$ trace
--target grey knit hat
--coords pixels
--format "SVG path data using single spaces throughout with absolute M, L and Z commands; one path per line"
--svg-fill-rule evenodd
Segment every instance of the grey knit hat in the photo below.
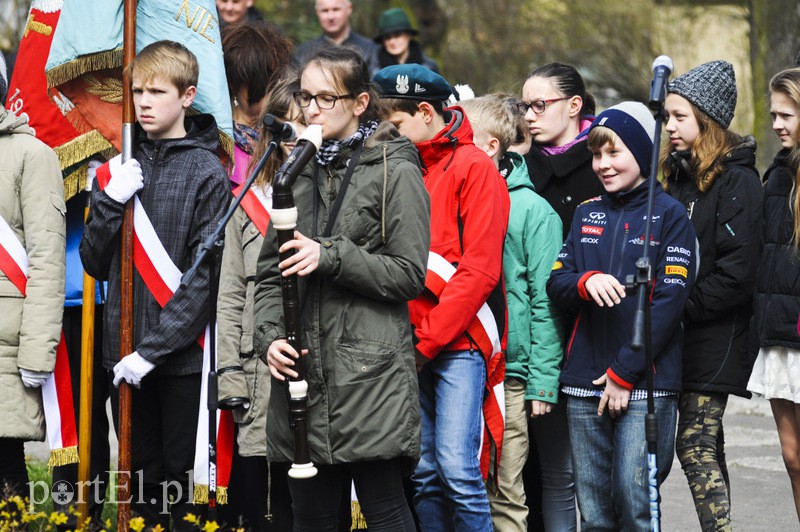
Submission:
M 669 85 L 668 92 L 680 95 L 693 104 L 724 128 L 728 128 L 734 115 L 737 99 L 737 93 L 735 75 L 732 64 L 726 61 L 716 60 L 699 65 L 673 80 Z
M 5 101 L 8 89 L 7 69 L 5 59 L 2 52 L 0 50 L 0 105 L 5 105 Z

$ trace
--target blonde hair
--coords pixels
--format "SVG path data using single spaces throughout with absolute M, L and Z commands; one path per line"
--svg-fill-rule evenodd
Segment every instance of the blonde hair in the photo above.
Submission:
M 794 228 L 792 242 L 796 251 L 800 249 L 800 196 L 798 190 L 800 183 L 800 126 L 790 133 L 795 144 L 791 149 L 789 160 L 791 168 L 794 172 L 793 186 L 789 199 L 789 205 L 793 212 Z M 782 93 L 793 102 L 796 112 L 800 113 L 800 68 L 792 68 L 780 72 L 773 77 L 770 82 L 770 91 Z
M 619 137 L 612 129 L 602 126 L 596 126 L 589 131 L 587 141 L 587 148 L 592 152 L 598 151 L 607 144 L 610 144 L 612 148 L 615 147 Z
M 694 104 L 689 102 L 690 107 L 698 123 L 699 133 L 692 146 L 690 163 L 698 189 L 704 193 L 710 189 L 717 177 L 722 173 L 725 155 L 735 148 L 742 140 L 738 135 L 723 127 L 698 108 Z M 672 175 L 673 168 L 668 159 L 672 149 L 667 145 L 662 148 L 659 161 L 665 178 L 663 184 L 665 190 L 669 188 L 669 179 Z
M 476 134 L 484 133 L 498 140 L 501 155 L 505 153 L 517 137 L 517 120 L 510 112 L 503 99 L 497 95 L 489 95 L 458 102 L 464 110 Z
M 197 86 L 199 75 L 199 66 L 195 55 L 183 45 L 175 41 L 163 40 L 149 44 L 141 50 L 127 68 L 131 80 L 136 76 L 143 82 L 152 81 L 158 77 L 175 85 L 180 93 L 192 86 Z

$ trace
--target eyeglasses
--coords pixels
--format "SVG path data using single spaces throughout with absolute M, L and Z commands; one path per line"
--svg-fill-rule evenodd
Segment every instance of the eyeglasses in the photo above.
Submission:
M 306 108 L 310 106 L 312 100 L 316 103 L 317 107 L 322 110 L 329 110 L 333 108 L 338 100 L 343 99 L 350 99 L 355 97 L 351 94 L 340 95 L 322 94 L 313 95 L 307 92 L 293 92 L 293 98 L 297 106 L 301 108 Z
M 534 113 L 538 115 L 544 113 L 548 105 L 556 102 L 569 99 L 569 97 L 561 97 L 563 98 L 558 98 L 543 100 L 535 100 L 529 103 L 525 102 L 520 102 L 516 104 L 517 108 L 521 114 L 525 115 L 530 108 Z

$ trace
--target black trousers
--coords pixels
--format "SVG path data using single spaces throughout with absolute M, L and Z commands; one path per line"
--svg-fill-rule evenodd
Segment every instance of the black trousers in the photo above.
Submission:
M 91 397 L 91 431 L 90 484 L 88 492 L 89 514 L 92 523 L 102 526 L 101 514 L 109 477 L 110 462 L 109 423 L 106 410 L 106 402 L 109 396 L 108 374 L 102 366 L 102 305 L 97 305 L 95 313 L 93 383 Z M 83 379 L 81 372 L 81 339 L 82 307 L 68 307 L 64 309 L 63 330 L 69 359 L 76 424 L 78 428 L 80 423 L 80 384 Z M 78 463 L 53 468 L 53 483 L 64 480 L 76 488 L 78 479 Z M 64 512 L 71 519 L 63 529 L 75 529 L 75 518 L 68 512 L 68 508 L 54 502 L 54 510 Z M 78 502 L 73 499 L 72 504 Z
M 25 440 L 17 438 L 12 438 L 2 437 L 0 440 L 0 497 L 5 498 L 6 491 L 11 495 L 19 495 L 25 497 L 29 496 L 28 489 L 28 477 L 25 461 L 24 446 Z
M 131 428 L 132 432 L 131 453 L 132 472 L 131 477 L 132 514 L 143 517 L 149 528 L 158 524 L 167 529 L 178 531 L 197 530 L 194 526 L 182 519 L 189 512 L 204 518 L 204 507 L 192 504 L 193 494 L 189 489 L 193 467 L 201 381 L 201 374 L 181 376 L 150 374 L 142 380 L 140 389 L 132 389 Z M 115 426 L 119 426 L 118 412 L 119 394 L 112 384 L 112 400 Z M 168 525 L 172 516 L 172 528 Z
M 359 499 L 360 505 L 370 531 L 415 532 L 416 528 L 404 493 L 402 464 L 400 459 L 318 466 L 318 474 L 310 479 L 289 479 L 295 525 L 294 532 L 335 532 L 338 527 L 342 500 L 350 500 L 349 484 L 345 489 L 341 479 L 351 474 Z

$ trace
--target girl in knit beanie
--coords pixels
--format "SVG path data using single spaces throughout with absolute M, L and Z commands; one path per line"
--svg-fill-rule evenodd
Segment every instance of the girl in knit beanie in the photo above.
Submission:
M 762 191 L 755 166 L 755 142 L 750 136 L 744 139 L 728 130 L 736 105 L 736 83 L 732 65 L 724 61 L 712 61 L 692 69 L 671 82 L 665 104 L 669 145 L 662 150 L 661 163 L 666 191 L 684 205 L 698 235 L 700 264 L 697 279 L 684 312 L 683 387 L 680 401 L 676 449 L 693 496 L 702 530 L 730 530 L 729 478 L 725 461 L 722 419 L 729 394 L 748 396 L 746 386 L 752 364 L 747 347 L 747 331 L 752 312 L 752 297 L 760 249 Z
M 747 388 L 752 394 L 769 399 L 778 430 L 784 463 L 790 478 L 796 509 L 800 520 L 800 453 L 797 446 L 800 441 L 800 339 L 798 335 L 798 316 L 800 312 L 800 279 L 798 275 L 798 255 L 800 248 L 800 199 L 797 192 L 800 181 L 800 130 L 798 119 L 800 115 L 800 69 L 794 68 L 777 73 L 770 83 L 770 111 L 773 129 L 780 138 L 782 148 L 765 174 L 763 213 L 764 219 L 763 247 L 756 284 L 754 308 L 754 320 L 759 351 Z

